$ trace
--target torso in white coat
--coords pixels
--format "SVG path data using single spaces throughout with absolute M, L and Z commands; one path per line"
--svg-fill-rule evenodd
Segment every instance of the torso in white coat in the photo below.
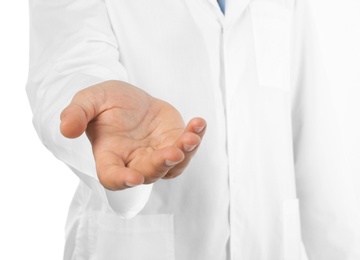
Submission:
M 167 101 L 179 109 L 186 121 L 195 116 L 206 118 L 208 124 L 206 136 L 197 155 L 181 177 L 171 180 L 162 180 L 154 184 L 150 199 L 139 215 L 128 221 L 90 208 L 83 216 L 87 238 L 79 238 L 81 251 L 88 252 L 89 259 L 114 260 L 224 260 L 228 259 L 261 260 L 282 260 L 287 247 L 296 248 L 300 246 L 297 200 L 295 190 L 292 148 L 289 82 L 284 82 L 281 74 L 290 64 L 287 58 L 290 46 L 290 37 L 291 9 L 276 2 L 254 1 L 254 13 L 247 7 L 238 10 L 239 17 L 228 26 L 216 6 L 206 1 L 149 1 L 141 0 L 121 1 L 109 0 L 108 5 L 111 22 L 119 45 L 121 62 L 126 69 L 129 82 L 143 89 L 154 96 Z M 299 252 L 295 250 L 283 260 L 296 260 Z M 259 75 L 258 67 L 263 65 L 265 70 L 263 75 Z M 83 188 L 87 197 L 92 192 L 88 189 Z M 266 74 L 280 74 L 267 78 Z M 283 38 L 283 43 L 278 37 L 280 33 Z M 272 9 L 266 9 L 265 5 L 270 5 Z M 274 32 L 265 32 L 270 28 Z
M 33 44 L 33 57 L 28 85 L 28 93 L 34 114 L 34 124 L 42 140 L 55 155 L 71 167 L 81 180 L 70 208 L 66 231 L 65 260 L 301 260 L 301 244 L 299 202 L 295 183 L 299 187 L 305 203 L 306 234 L 309 251 L 321 255 L 328 255 L 323 246 L 322 231 L 336 226 L 319 220 L 330 212 L 341 215 L 323 202 L 335 188 L 335 181 L 321 187 L 323 172 L 336 177 L 336 145 L 328 150 L 324 140 L 334 140 L 323 110 L 327 109 L 319 98 L 321 92 L 314 71 L 316 60 L 312 52 L 306 50 L 312 47 L 309 37 L 302 39 L 307 30 L 302 0 L 227 0 L 226 17 L 222 14 L 215 0 L 62 0 L 60 5 L 33 0 L 33 39 L 41 38 Z M 185 172 L 179 178 L 158 181 L 154 184 L 117 192 L 105 191 L 97 179 L 90 145 L 85 136 L 75 140 L 65 140 L 58 131 L 58 114 L 77 90 L 105 80 L 124 80 L 173 105 L 182 113 L 185 122 L 197 115 L 207 120 L 207 132 L 198 152 Z M 55 21 L 51 26 L 42 22 L 41 18 Z M 350 194 L 339 188 L 343 197 L 350 198 Z M 295 182 L 295 165 L 300 179 Z M 333 246 L 334 253 L 341 247 Z

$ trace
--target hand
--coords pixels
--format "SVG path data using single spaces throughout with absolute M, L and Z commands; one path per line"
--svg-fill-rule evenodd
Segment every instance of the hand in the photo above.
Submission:
M 71 102 L 62 112 L 60 130 L 65 137 L 72 138 L 78 137 L 85 131 L 92 145 L 98 177 L 102 185 L 108 190 L 120 190 L 139 185 L 152 183 L 161 178 L 174 178 L 182 173 L 195 153 L 205 132 L 206 122 L 200 118 L 193 118 L 186 126 L 179 112 L 171 105 L 150 95 L 130 84 L 120 81 L 107 81 L 82 90 L 77 93 Z

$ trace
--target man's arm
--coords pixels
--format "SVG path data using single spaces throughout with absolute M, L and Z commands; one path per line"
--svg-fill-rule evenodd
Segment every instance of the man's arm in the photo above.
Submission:
M 196 151 L 205 132 L 205 121 L 200 118 L 194 118 L 185 126 L 180 113 L 168 103 L 153 97 L 132 85 L 121 81 L 107 81 L 85 89 L 77 93 L 69 106 L 65 108 L 61 114 L 61 131 L 64 136 L 71 138 L 79 137 L 85 130 L 91 144 L 96 163 L 97 174 L 102 185 L 109 190 L 121 190 L 139 185 L 152 183 L 161 178 L 174 178 L 181 174 Z
M 67 137 L 74 137 L 80 135 L 87 127 L 88 122 L 95 119 L 100 114 L 105 116 L 103 109 L 105 104 L 99 104 L 98 112 L 90 115 L 89 111 L 80 109 L 90 103 L 83 100 L 92 95 L 86 94 L 100 88 L 108 88 L 108 85 L 127 85 L 128 78 L 125 68 L 119 61 L 119 54 L 117 42 L 112 30 L 107 11 L 106 5 L 103 0 L 64 0 L 54 1 L 30 0 L 30 67 L 27 85 L 27 92 L 33 113 L 33 123 L 42 142 L 54 155 L 68 165 L 92 190 L 111 210 L 125 217 L 131 217 L 137 214 L 144 206 L 150 194 L 152 185 L 142 185 L 121 191 L 110 191 L 100 184 L 92 151 L 92 145 L 84 134 L 75 139 L 67 139 L 60 133 L 60 115 L 63 111 L 61 130 Z M 139 184 L 146 180 L 134 171 L 129 176 L 116 178 L 116 173 L 110 174 L 114 178 L 101 178 L 107 188 L 114 189 L 123 188 L 126 181 L 130 184 Z M 88 134 L 94 143 L 98 141 L 96 130 L 89 128 Z M 85 120 L 81 112 L 86 114 Z

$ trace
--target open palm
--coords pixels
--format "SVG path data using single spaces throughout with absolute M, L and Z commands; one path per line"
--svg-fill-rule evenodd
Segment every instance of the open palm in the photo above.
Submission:
M 64 109 L 61 115 L 61 131 L 64 136 L 71 138 L 75 138 L 79 136 L 85 131 L 91 143 L 96 164 L 99 180 L 105 188 L 112 190 L 119 190 L 145 183 L 152 183 L 161 178 L 172 178 L 181 174 L 190 161 L 200 143 L 205 130 L 206 122 L 200 118 L 193 118 L 186 126 L 179 112 L 172 106 L 164 101 L 155 98 L 132 85 L 121 81 L 107 81 L 85 89 L 77 93 L 69 106 Z

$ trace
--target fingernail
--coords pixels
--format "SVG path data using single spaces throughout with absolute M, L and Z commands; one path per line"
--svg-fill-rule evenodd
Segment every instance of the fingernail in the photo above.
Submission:
M 203 127 L 195 127 L 194 129 L 196 133 L 198 133 L 202 132 L 205 127 L 206 126 L 201 126 Z
M 126 186 L 130 187 L 134 187 L 138 185 L 125 181 L 127 182 L 125 182 Z
M 194 150 L 195 149 L 197 145 L 188 145 L 184 144 L 183 147 L 186 152 L 190 152 Z
M 174 162 L 167 160 L 165 160 L 165 165 L 169 167 L 171 167 L 177 164 L 178 164 L 178 162 Z

